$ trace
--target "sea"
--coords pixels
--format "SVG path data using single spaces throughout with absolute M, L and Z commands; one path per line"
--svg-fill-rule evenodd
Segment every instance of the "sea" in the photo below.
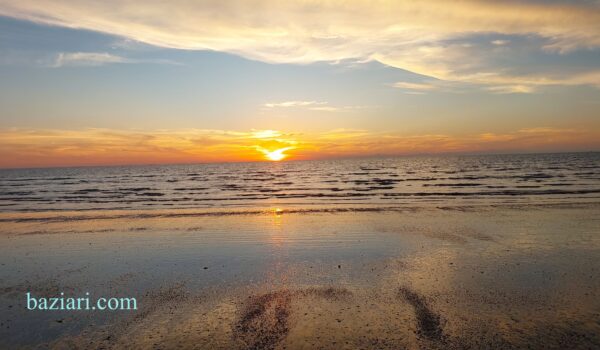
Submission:
M 600 198 L 600 152 L 580 153 L 449 156 L 421 156 L 331 160 L 236 163 L 167 165 L 9 169 L 0 170 L 0 212 L 179 209 L 284 207 L 330 208 L 359 207 L 476 205 L 566 203 L 596 201 Z
M 438 156 L 242 163 L 57 168 L 0 170 L 0 348 L 190 348 L 215 349 L 248 348 L 461 348 L 564 348 L 567 343 L 579 348 L 598 348 L 600 341 L 600 153 Z M 106 298 L 136 298 L 139 311 L 28 310 L 27 292 L 37 297 Z M 275 346 L 252 340 L 256 334 L 274 340 Z

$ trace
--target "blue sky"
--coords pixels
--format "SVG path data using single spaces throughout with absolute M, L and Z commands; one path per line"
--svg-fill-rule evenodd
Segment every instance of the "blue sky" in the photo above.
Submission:
M 225 131 L 280 130 L 287 133 L 321 134 L 337 130 L 410 137 L 441 135 L 458 138 L 489 134 L 506 135 L 534 129 L 598 132 L 600 125 L 600 22 L 599 2 L 518 2 L 496 5 L 483 1 L 469 1 L 427 14 L 436 5 L 397 5 L 393 2 L 315 2 L 312 7 L 291 2 L 279 8 L 268 1 L 256 1 L 253 11 L 248 4 L 208 2 L 197 4 L 173 1 L 166 9 L 159 1 L 137 6 L 62 0 L 50 5 L 35 1 L 12 2 L 0 1 L 0 128 L 6 130 L 133 130 L 151 134 L 158 130 L 218 130 Z M 589 142 L 574 148 L 593 149 L 598 144 Z M 160 15 L 170 11 L 173 18 Z

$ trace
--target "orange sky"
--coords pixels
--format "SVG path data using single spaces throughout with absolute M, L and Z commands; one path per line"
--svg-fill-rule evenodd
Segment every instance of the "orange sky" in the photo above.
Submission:
M 180 0 L 143 2 L 62 0 L 0 0 L 0 168 L 19 167 L 296 160 L 395 155 L 454 153 L 600 151 L 600 3 L 596 1 L 488 1 L 306 0 L 198 1 Z
M 103 129 L 63 130 L 31 130 L 13 129 L 0 131 L 0 168 L 21 167 L 73 166 L 88 165 L 143 164 L 254 161 L 269 161 L 265 153 L 286 149 L 279 152 L 285 160 L 299 160 L 381 155 L 403 155 L 429 153 L 455 153 L 544 151 L 569 150 L 592 150 L 600 148 L 600 133 L 591 131 L 540 127 L 520 130 L 504 134 L 486 133 L 459 137 L 446 135 L 402 135 L 398 133 L 375 133 L 362 130 L 337 130 L 314 134 L 281 132 L 272 130 L 253 130 L 245 132 L 216 130 L 192 130 L 127 131 Z

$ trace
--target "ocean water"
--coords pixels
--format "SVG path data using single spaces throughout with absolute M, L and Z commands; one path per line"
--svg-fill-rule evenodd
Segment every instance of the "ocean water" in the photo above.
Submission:
M 591 153 L 464 156 L 406 157 L 310 161 L 140 166 L 130 166 L 0 170 L 0 211 L 4 212 L 164 209 L 305 206 L 317 208 L 327 206 L 434 206 L 480 204 L 566 203 L 597 200 L 600 196 L 600 153 Z
M 280 347 L 301 348 L 314 339 L 316 347 L 368 348 L 386 344 L 393 348 L 560 348 L 569 343 L 582 348 L 598 348 L 600 341 L 600 153 L 511 155 L 448 157 L 410 157 L 326 161 L 2 170 L 0 176 L 0 348 L 176 348 L 241 348 L 232 332 L 246 318 L 244 304 L 250 300 L 267 300 L 265 316 L 282 309 L 293 321 L 276 328 L 287 330 Z M 139 312 L 30 311 L 25 307 L 26 293 L 53 298 L 63 291 L 67 297 L 136 297 L 140 306 Z M 417 314 L 423 307 L 433 322 L 440 341 L 418 338 L 427 328 Z M 259 332 L 272 335 L 271 321 L 261 319 Z M 322 291 L 342 291 L 342 298 L 330 298 Z M 365 345 L 364 339 L 382 339 Z

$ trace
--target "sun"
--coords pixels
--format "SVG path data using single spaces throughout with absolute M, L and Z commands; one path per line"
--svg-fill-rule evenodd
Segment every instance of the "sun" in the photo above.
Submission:
M 266 159 L 270 160 L 271 161 L 280 161 L 286 158 L 288 155 L 284 154 L 284 152 L 293 148 L 294 147 L 286 147 L 284 148 L 283 148 L 272 151 L 270 151 L 266 150 L 262 152 L 265 154 Z

